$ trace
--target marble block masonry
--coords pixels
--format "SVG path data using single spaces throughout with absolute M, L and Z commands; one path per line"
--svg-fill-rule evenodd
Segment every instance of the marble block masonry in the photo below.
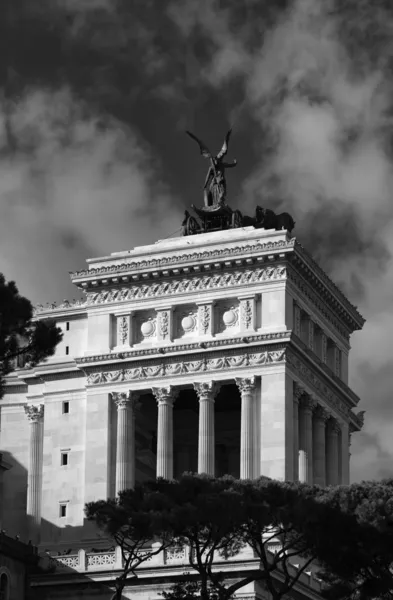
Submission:
M 186 470 L 252 479 L 262 475 L 283 480 L 296 480 L 325 484 L 349 483 L 350 435 L 363 427 L 362 413 L 355 414 L 359 399 L 348 386 L 348 361 L 351 333 L 363 327 L 364 319 L 294 237 L 285 232 L 247 227 L 166 240 L 87 261 L 87 269 L 70 274 L 73 282 L 84 294 L 83 300 L 36 308 L 35 319 L 54 319 L 65 333 L 53 357 L 35 368 L 16 369 L 7 379 L 6 393 L 1 402 L 1 450 L 12 467 L 4 475 L 3 519 L 9 534 L 24 535 L 43 550 L 88 549 L 98 541 L 93 526 L 85 522 L 83 508 L 87 501 L 106 498 L 143 480 L 158 476 L 174 478 Z

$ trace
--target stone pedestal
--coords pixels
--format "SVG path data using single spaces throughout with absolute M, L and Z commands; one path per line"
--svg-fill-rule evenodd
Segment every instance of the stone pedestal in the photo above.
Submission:
M 312 483 L 312 469 L 313 461 L 312 452 L 313 448 L 312 435 L 312 414 L 315 404 L 311 397 L 304 395 L 301 397 L 299 420 L 299 481 L 303 482 Z
M 254 423 L 255 383 L 255 376 L 248 378 L 236 378 L 235 380 L 241 394 L 241 436 L 240 459 L 240 479 L 252 479 L 254 475 L 254 463 L 255 443 L 254 434 L 255 430 Z
M 157 463 L 156 476 L 165 478 L 169 480 L 173 479 L 173 407 L 175 399 L 175 394 L 171 386 L 159 388 L 152 388 L 152 392 L 156 399 L 158 404 L 157 448 Z
M 339 481 L 339 457 L 338 438 L 340 429 L 338 423 L 334 419 L 330 419 L 327 426 L 326 446 L 326 455 L 327 485 L 338 485 Z
M 194 387 L 199 399 L 199 425 L 198 448 L 198 473 L 206 473 L 213 476 L 215 475 L 215 431 L 214 408 L 214 402 L 215 396 L 218 392 L 219 388 L 215 382 L 203 382 L 201 383 L 194 383 Z
M 117 407 L 117 431 L 116 454 L 116 495 L 122 490 L 133 488 L 135 484 L 135 410 L 136 396 L 132 396 L 130 392 L 112 393 L 112 398 Z
M 26 511 L 29 523 L 29 534 L 33 545 L 39 544 L 40 538 L 41 510 L 42 474 L 43 444 L 43 430 L 44 404 L 38 405 L 26 405 L 24 408 L 30 424 L 30 438 L 29 461 L 28 473 L 27 496 L 27 504 Z
M 325 466 L 326 462 L 325 434 L 326 428 L 326 423 L 330 415 L 322 406 L 318 406 L 314 411 L 313 434 L 313 483 L 323 486 L 326 486 L 326 470 Z

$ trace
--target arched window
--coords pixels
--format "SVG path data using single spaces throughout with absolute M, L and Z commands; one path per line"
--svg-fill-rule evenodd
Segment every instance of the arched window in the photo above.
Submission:
M 9 579 L 6 573 L 2 572 L 0 575 L 0 600 L 9 600 Z

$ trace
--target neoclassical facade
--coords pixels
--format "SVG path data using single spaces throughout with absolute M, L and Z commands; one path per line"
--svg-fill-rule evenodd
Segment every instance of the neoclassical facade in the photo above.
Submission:
M 9 376 L 6 395 L 1 402 L 1 449 L 12 468 L 4 474 L 4 518 L 11 533 L 25 535 L 51 554 L 70 552 L 56 559 L 56 572 L 33 582 L 41 598 L 56 598 L 57 577 L 71 572 L 105 587 L 122 562 L 117 548 L 108 549 L 108 540 L 98 540 L 95 528 L 84 520 L 84 503 L 109 497 L 139 481 L 158 476 L 173 478 L 186 471 L 251 478 L 263 475 L 283 480 L 298 480 L 323 485 L 349 483 L 350 435 L 362 428 L 363 414 L 355 412 L 359 399 L 348 386 L 348 359 L 351 333 L 363 327 L 364 319 L 302 247 L 285 232 L 250 227 L 172 239 L 87 261 L 87 269 L 70 274 L 73 282 L 84 294 L 84 300 L 37 307 L 37 319 L 54 319 L 65 333 L 54 357 L 34 369 L 18 369 Z M 141 570 L 150 598 L 159 598 L 148 578 L 180 569 L 185 556 L 181 552 L 156 558 Z M 229 575 L 256 559 L 244 552 L 238 561 L 227 565 Z M 246 598 L 263 598 L 256 590 L 249 588 Z

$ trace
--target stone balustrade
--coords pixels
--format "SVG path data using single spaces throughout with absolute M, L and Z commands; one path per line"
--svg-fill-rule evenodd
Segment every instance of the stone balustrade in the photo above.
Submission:
M 61 575 L 66 572 L 75 571 L 81 573 L 89 573 L 97 571 L 119 570 L 123 569 L 123 560 L 120 546 L 113 551 L 107 551 L 90 553 L 81 548 L 78 553 L 62 556 L 50 557 L 49 568 L 56 575 Z M 164 566 L 181 567 L 185 565 L 190 569 L 188 560 L 189 550 L 188 546 L 174 546 L 151 556 L 137 568 L 143 575 L 143 571 L 158 568 Z M 260 562 L 251 547 L 247 546 L 229 561 L 218 556 L 214 564 L 224 563 L 236 569 L 236 563 L 241 561 L 243 569 L 245 561 Z M 305 584 L 319 592 L 321 588 L 321 581 L 317 576 L 318 569 L 314 566 L 301 575 L 299 582 Z M 294 577 L 305 560 L 299 557 L 293 557 L 288 567 L 289 571 Z M 279 539 L 273 539 L 267 546 L 268 552 L 273 556 L 282 550 L 282 545 Z M 154 553 L 154 543 L 150 550 Z M 146 554 L 151 553 L 146 548 Z

